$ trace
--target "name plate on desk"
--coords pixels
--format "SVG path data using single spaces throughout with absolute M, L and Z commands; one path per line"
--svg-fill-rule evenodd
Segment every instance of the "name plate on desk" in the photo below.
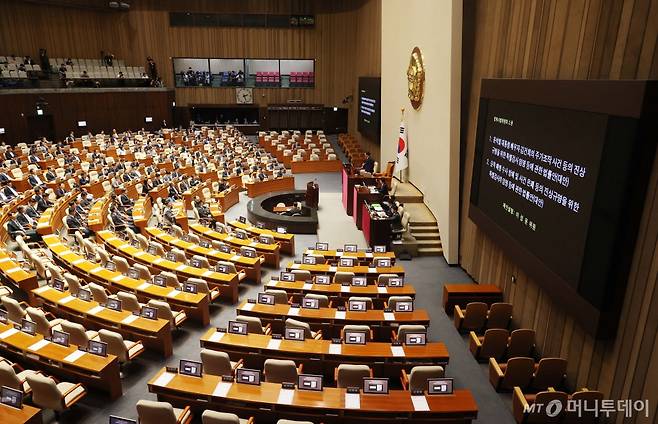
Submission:
M 300 309 L 301 308 L 297 307 L 296 308 L 290 307 L 288 313 L 289 316 L 298 316 L 300 311 Z
M 73 363 L 74 362 L 78 359 L 82 357 L 86 352 L 80 350 L 76 350 L 64 358 L 64 361 L 67 362 Z
M 167 297 L 174 297 L 178 295 L 178 294 L 182 292 L 176 289 L 172 289 L 167 295 Z
M 186 265 L 182 264 L 180 265 L 175 268 L 177 272 L 178 271 L 184 271 L 187 267 Z
M 335 313 L 335 319 L 337 319 L 344 320 L 346 317 L 346 312 L 344 311 L 338 311 L 338 309 Z
M 143 283 L 136 288 L 139 290 L 144 290 L 148 289 L 151 284 L 147 282 Z
M 118 275 L 116 276 L 111 279 L 111 281 L 116 282 L 122 281 L 121 280 L 125 277 L 122 275 Z
M 235 255 L 231 257 L 231 261 L 236 261 L 240 260 L 241 256 L 239 255 Z
M 300 268 L 300 264 L 295 263 L 293 264 L 292 264 L 290 268 L 293 269 L 298 269 Z
M 133 322 L 139 318 L 139 316 L 133 315 L 129 315 L 120 322 L 124 324 L 129 324 Z
M 104 270 L 106 268 L 104 268 L 100 266 L 99 266 L 95 268 L 94 267 L 91 271 L 90 269 L 90 273 L 94 274 L 100 272 Z
M 176 374 L 171 373 L 167 372 L 165 372 L 157 378 L 153 383 L 154 385 L 161 386 L 167 386 L 169 382 L 173 379 Z
M 368 270 L 369 273 L 375 273 L 378 271 L 376 270 L 378 269 L 369 267 Z
M 60 299 L 58 303 L 64 305 L 75 299 L 75 297 L 68 295 L 70 296 L 63 297 L 65 298 Z
M 430 410 L 426 397 L 423 395 L 412 395 L 411 398 L 413 406 L 415 411 L 428 411 Z
M 205 271 L 202 275 L 202 276 L 207 277 L 211 276 L 213 273 L 212 271 L 208 270 L 209 271 Z
M 341 293 L 349 293 L 351 290 L 349 285 L 341 285 Z
M 11 328 L 1 333 L 0 334 L 0 339 L 4 339 L 9 337 L 19 332 L 20 331 L 14 328 Z
M 226 382 L 220 381 L 215 388 L 212 395 L 218 397 L 226 397 L 232 385 L 232 383 L 230 382 Z
M 254 305 L 253 303 L 247 303 L 241 308 L 246 311 L 251 311 L 253 309 Z
M 382 287 L 378 286 L 377 288 L 377 292 L 381 294 L 385 294 L 388 293 L 387 287 Z
M 159 258 L 156 259 L 152 262 L 157 265 L 165 261 L 163 260 L 165 259 L 159 257 Z
M 291 405 L 293 401 L 295 390 L 293 389 L 281 389 L 276 403 L 286 405 Z
M 303 288 L 303 290 L 311 290 L 313 286 L 313 284 L 311 283 L 304 283 Z
M 38 288 L 37 288 L 32 291 L 35 293 L 40 294 L 46 291 L 50 290 L 51 287 L 49 286 L 43 286 Z
M 406 355 L 402 346 L 391 346 L 391 351 L 393 356 L 396 357 L 403 357 Z
M 140 257 L 146 254 L 146 252 L 144 251 L 139 251 L 134 253 L 134 256 L 139 258 Z
M 76 259 L 76 260 L 71 262 L 72 264 L 77 266 L 78 265 L 85 262 L 86 260 L 83 258 L 78 258 L 80 259 Z
M 329 268 L 329 272 L 335 272 L 333 273 L 337 272 L 337 267 L 333 266 L 330 266 Z
M 105 309 L 101 306 L 99 305 L 93 308 L 86 312 L 93 315 L 94 315 L 104 310 Z
M 329 354 L 336 355 L 340 355 L 342 352 L 342 346 L 341 344 L 337 344 L 331 343 L 329 346 Z
M 218 342 L 223 338 L 226 333 L 222 332 L 215 332 L 210 336 L 209 341 L 214 342 Z
M 345 408 L 348 409 L 360 409 L 360 394 L 356 393 L 345 393 Z
M 28 350 L 33 351 L 37 351 L 44 347 L 50 343 L 48 340 L 43 339 L 35 343 L 28 347 Z
M 274 350 L 278 350 L 280 347 L 282 340 L 280 339 L 272 339 L 268 342 L 267 349 Z
M 393 313 L 385 312 L 384 315 L 384 320 L 389 321 L 394 321 L 395 319 L 395 314 Z

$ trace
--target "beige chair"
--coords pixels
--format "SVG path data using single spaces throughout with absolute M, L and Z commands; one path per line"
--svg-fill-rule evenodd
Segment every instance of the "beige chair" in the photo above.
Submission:
M 295 276 L 295 280 L 298 281 L 311 281 L 312 279 L 312 275 L 310 271 L 306 270 L 300 270 L 294 269 L 291 271 Z
M 367 365 L 345 364 L 340 364 L 335 370 L 334 378 L 338 388 L 358 387 L 363 388 L 363 378 L 369 377 L 373 377 L 372 370 Z
M 459 305 L 455 305 L 454 310 L 454 324 L 458 331 L 473 331 L 477 332 L 484 328 L 487 319 L 488 307 L 486 303 L 480 302 L 472 302 L 467 305 L 466 310 L 462 310 Z
M 168 271 L 164 271 L 159 274 L 165 278 L 166 285 L 169 287 L 178 288 L 180 287 L 180 284 L 176 274 L 173 273 Z
M 8 319 L 13 322 L 20 324 L 23 318 L 27 317 L 27 313 L 24 308 L 30 307 L 24 302 L 19 302 L 12 298 L 4 295 L 1 299 L 4 308 L 7 312 Z
M 404 390 L 408 390 L 413 392 L 418 391 L 424 391 L 428 389 L 428 385 L 427 380 L 431 378 L 443 378 L 445 375 L 444 368 L 440 366 L 431 365 L 429 366 L 414 366 L 408 375 L 405 369 L 401 369 L 401 383 Z
M 144 351 L 144 347 L 141 341 L 133 342 L 124 340 L 121 334 L 111 331 L 102 328 L 97 334 L 102 342 L 107 343 L 108 349 L 107 347 L 108 353 L 117 356 L 120 363 L 125 363 L 132 360 Z
M 567 424 L 594 424 L 600 422 L 598 415 L 599 413 L 594 406 L 596 405 L 600 405 L 604 398 L 603 392 L 594 390 L 590 390 L 586 388 L 583 388 L 568 397 L 578 404 L 585 406 L 579 410 L 571 411 L 567 411 L 564 422 Z
M 171 229 L 174 234 L 174 238 L 175 237 L 180 239 L 183 238 L 185 234 L 182 229 L 182 228 L 177 225 L 172 225 Z
M 199 268 L 203 268 L 208 269 L 210 268 L 210 264 L 207 258 L 203 256 L 199 255 L 193 255 L 190 261 L 190 262 L 195 261 L 199 263 Z
M 275 289 L 269 289 L 265 290 L 266 295 L 267 294 L 273 295 L 274 297 L 275 304 L 287 304 L 289 300 L 288 294 L 285 290 Z
M 40 374 L 31 374 L 26 376 L 26 380 L 32 390 L 32 402 L 37 406 L 44 409 L 51 409 L 58 413 L 66 410 L 70 408 L 86 395 L 86 389 L 80 384 L 65 382 L 56 383 L 54 379 Z
M 114 263 L 116 267 L 116 271 L 122 273 L 120 274 L 127 275 L 128 273 L 130 268 L 129 264 L 125 258 L 120 256 L 114 255 L 112 258 L 112 262 Z
M 77 296 L 81 288 L 85 288 L 81 285 L 78 277 L 70 273 L 66 272 L 65 271 L 64 276 L 65 280 L 68 286 L 69 291 L 73 296 Z
M 105 249 L 99 247 L 99 248 L 96 249 L 96 253 L 97 253 L 100 260 L 100 262 L 101 266 L 105 267 L 107 263 L 111 260 L 109 255 Z
M 201 351 L 200 355 L 203 366 L 203 372 L 207 374 L 223 376 L 224 375 L 232 375 L 236 369 L 242 367 L 243 363 L 243 358 L 236 362 L 231 361 L 229 356 L 227 353 L 204 348 Z
M 492 357 L 498 360 L 502 359 L 506 352 L 508 343 L 509 333 L 506 329 L 499 328 L 495 329 L 488 329 L 482 337 L 477 336 L 475 332 L 471 331 L 469 334 L 469 349 L 473 355 L 477 360 L 487 360 Z
M 259 237 L 259 238 L 264 240 L 262 241 L 266 244 L 274 244 L 275 242 L 275 237 L 270 234 L 261 234 Z
M 121 301 L 122 309 L 127 311 L 139 313 L 143 305 L 139 302 L 137 297 L 132 293 L 122 291 L 118 291 L 116 295 L 119 300 Z
M 164 247 L 159 243 L 154 241 L 150 241 L 148 246 L 150 249 L 148 250 L 152 250 L 154 251 L 156 256 L 165 256 L 166 251 L 165 253 Z
M 404 342 L 407 333 L 417 333 L 426 332 L 427 330 L 425 326 L 418 324 L 403 324 L 398 327 L 397 331 L 392 329 L 392 341 L 397 341 Z
M 104 287 L 100 286 L 99 284 L 93 283 L 88 283 L 87 288 L 91 291 L 93 300 L 101 304 L 106 304 L 110 296 Z
M 226 266 L 228 270 L 229 273 L 233 273 L 238 274 L 238 278 L 239 280 L 243 280 L 246 276 L 246 272 L 243 270 L 238 272 L 236 268 L 234 263 L 226 261 L 217 261 L 217 264 L 221 264 Z
M 171 404 L 166 402 L 161 402 L 146 400 L 139 400 L 136 406 L 140 424 L 187 424 L 192 422 L 192 414 L 188 405 L 184 409 L 173 408 Z
M 204 410 L 202 417 L 202 424 L 254 424 L 254 419 L 252 416 L 248 419 L 243 419 L 234 414 L 209 410 Z
M 23 391 L 26 395 L 32 391 L 26 380 L 27 375 L 40 373 L 40 371 L 26 370 L 22 370 L 18 364 L 10 364 L 8 361 L 4 360 L 0 362 L 0 386 L 6 386 L 14 389 Z M 16 372 L 15 367 L 19 369 L 18 373 Z
M 149 245 L 149 241 L 148 240 L 144 235 L 140 234 L 136 234 L 135 237 L 139 244 L 139 248 L 143 250 L 145 250 L 147 249 Z
M 323 308 L 330 307 L 331 307 L 331 303 L 329 300 L 328 296 L 320 294 L 310 293 L 309 293 L 304 296 L 305 299 L 314 299 L 318 301 L 319 307 Z
M 537 390 L 545 390 L 551 387 L 557 388 L 561 387 L 566 377 L 567 360 L 562 358 L 543 358 L 535 366 L 535 370 L 531 384 L 532 389 Z
M 348 324 L 344 326 L 341 330 L 341 337 L 344 341 L 346 332 L 364 332 L 366 335 L 366 341 L 371 341 L 373 338 L 373 332 L 371 328 L 367 325 Z
M 511 358 L 512 357 L 522 356 L 531 357 L 535 349 L 535 329 L 517 329 L 512 332 L 508 342 L 507 353 L 507 357 Z
M 96 340 L 98 337 L 98 332 L 90 330 L 85 330 L 85 328 L 80 324 L 72 322 L 66 320 L 62 320 L 60 325 L 63 331 L 69 334 L 69 340 L 71 344 L 84 347 L 88 346 L 89 340 Z
M 58 318 L 56 318 L 51 314 L 49 314 L 50 320 L 44 311 L 38 308 L 28 307 L 26 311 L 31 321 L 35 322 L 36 326 L 36 332 L 46 337 L 50 337 L 52 328 L 57 326 L 61 324 L 62 320 Z
M 263 334 L 267 335 L 271 334 L 271 327 L 269 324 L 264 327 L 261 322 L 260 318 L 256 317 L 242 315 L 238 315 L 235 319 L 236 321 L 241 322 L 247 323 L 247 329 L 248 333 L 259 334 Z
M 148 268 L 144 265 L 137 263 L 133 263 L 133 267 L 138 273 L 138 278 L 143 280 L 150 281 L 152 277 L 150 272 Z
M 409 296 L 390 296 L 387 301 L 386 304 L 387 307 L 392 309 L 395 310 L 397 302 L 413 302 L 413 298 Z
M 353 272 L 351 272 L 337 271 L 334 275 L 334 277 L 333 282 L 338 284 L 347 283 L 351 283 L 355 275 Z
M 176 248 L 172 248 L 169 253 L 171 253 L 169 254 L 175 258 L 174 262 L 178 262 L 185 263 L 187 262 L 187 258 L 184 251 L 180 249 Z
M 286 327 L 303 329 L 305 334 L 305 338 L 318 340 L 322 339 L 322 330 L 312 331 L 309 324 L 305 322 L 299 321 L 291 318 L 287 318 L 285 322 Z
M 513 307 L 511 303 L 501 303 L 492 304 L 488 312 L 487 316 L 486 327 L 487 329 L 496 328 L 502 328 L 507 329 L 511 323 L 512 317 L 512 313 Z
M 496 391 L 503 390 L 511 390 L 515 385 L 523 389 L 528 387 L 532 379 L 535 368 L 535 363 L 533 358 L 527 357 L 516 357 L 508 359 L 507 363 L 498 363 L 495 358 L 489 358 L 489 379 Z
M 172 329 L 178 328 L 187 318 L 185 312 L 181 310 L 176 312 L 172 311 L 168 303 L 168 302 L 152 299 L 148 301 L 148 306 L 152 307 L 157 308 L 158 312 L 158 317 L 169 321 Z
M 264 361 L 264 369 L 265 381 L 275 383 L 292 383 L 296 384 L 298 375 L 299 374 L 303 373 L 303 367 L 301 363 L 298 368 L 293 360 L 282 360 L 269 358 Z
M 378 284 L 383 284 L 388 285 L 389 280 L 392 278 L 396 278 L 400 277 L 396 274 L 392 274 L 382 273 L 384 274 L 379 274 L 377 281 Z
M 186 282 L 193 283 L 197 286 L 197 292 L 207 294 L 210 302 L 216 300 L 220 295 L 220 289 L 216 287 L 211 289 L 205 280 L 197 278 L 188 278 Z
M 252 247 L 246 246 L 241 246 L 240 249 L 240 255 L 243 256 L 258 258 L 258 254 L 257 250 Z M 264 262 L 264 258 L 259 258 L 261 259 L 261 263 Z
M 0 298 L 6 296 L 10 296 L 13 294 L 13 290 L 9 287 L 2 285 L 0 285 Z
M 369 310 L 373 309 L 373 303 L 372 298 L 366 297 L 352 296 L 348 298 L 348 303 L 352 301 L 366 302 L 366 308 Z

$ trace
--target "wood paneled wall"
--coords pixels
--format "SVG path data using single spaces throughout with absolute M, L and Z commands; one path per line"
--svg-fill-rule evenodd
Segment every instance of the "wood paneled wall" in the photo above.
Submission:
M 62 140 L 73 129 L 77 135 L 91 131 L 95 133 L 104 130 L 107 134 L 114 128 L 121 132 L 126 129 L 137 130 L 143 127 L 151 130 L 160 128 L 162 121 L 172 122 L 172 110 L 173 90 L 128 91 L 100 90 L 93 90 L 50 93 L 9 93 L 0 95 L 0 127 L 6 129 L 6 134 L 0 136 L 0 140 L 10 144 L 34 141 L 28 139 L 29 130 L 27 117 L 35 115 L 37 102 L 44 102 L 48 104 L 45 108 L 45 114 L 52 114 L 56 140 Z M 77 122 L 83 120 L 87 121 L 87 129 L 77 129 Z M 147 116 L 153 117 L 153 123 L 148 124 L 143 120 Z
M 600 389 L 611 399 L 650 399 L 650 418 L 636 418 L 624 422 L 653 422 L 657 413 L 658 386 L 655 382 L 658 375 L 658 291 L 656 287 L 658 276 L 658 161 L 655 162 L 647 197 L 617 337 L 609 341 L 597 341 L 589 335 L 537 284 L 515 265 L 514 258 L 507 256 L 467 217 L 481 78 L 586 79 L 658 79 L 658 0 L 465 0 L 465 15 L 474 18 L 464 22 L 465 40 L 472 38 L 472 51 L 464 51 L 466 87 L 463 107 L 464 152 L 460 246 L 460 263 L 477 281 L 497 284 L 504 289 L 506 299 L 513 303 L 515 325 L 536 328 L 539 348 L 544 356 L 560 356 L 568 359 L 568 381 L 572 388 L 588 387 Z M 516 284 L 511 283 L 511 276 L 516 276 Z
M 153 57 L 166 86 L 173 86 L 172 57 L 231 57 L 316 59 L 316 87 L 311 89 L 254 89 L 254 97 L 257 104 L 284 103 L 291 99 L 299 99 L 304 103 L 342 106 L 341 100 L 350 95 L 356 96 L 356 65 L 360 72 L 379 74 L 379 16 L 370 10 L 377 10 L 379 0 L 260 0 L 235 1 L 191 0 L 183 2 L 175 0 L 142 0 L 135 2 L 129 12 L 109 12 L 39 5 L 12 0 L 0 3 L 0 54 L 8 53 L 37 55 L 39 47 L 47 48 L 50 57 L 76 56 L 98 58 L 101 50 L 108 51 L 132 65 L 146 65 L 146 56 Z M 210 13 L 313 13 L 316 17 L 316 27 L 312 29 L 294 29 L 169 27 L 169 11 L 202 11 Z M 198 104 L 224 104 L 235 103 L 235 89 L 182 88 L 176 90 L 177 105 Z M 359 21 L 368 17 L 368 23 Z

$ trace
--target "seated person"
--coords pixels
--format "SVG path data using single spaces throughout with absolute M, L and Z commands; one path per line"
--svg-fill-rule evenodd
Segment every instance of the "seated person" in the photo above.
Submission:
M 18 193 L 9 182 L 3 182 L 1 183 L 0 196 L 0 200 L 5 203 L 10 202 L 10 201 L 18 196 Z
M 35 229 L 36 227 L 37 221 L 26 213 L 26 208 L 23 204 L 17 208 L 17 212 L 14 218 L 23 228 L 28 229 Z
M 193 205 L 196 209 L 201 219 L 208 219 L 212 218 L 212 215 L 210 210 L 208 206 L 203 202 L 201 200 L 197 195 L 194 200 Z
M 91 230 L 85 226 L 84 227 L 83 221 L 78 218 L 75 214 L 71 214 L 66 216 L 66 222 L 71 233 L 75 233 L 75 231 L 79 231 L 83 237 L 88 238 L 93 234 Z
M 372 158 L 370 152 L 366 152 L 366 159 L 363 164 L 362 167 L 365 171 L 372 174 L 374 171 L 374 166 L 375 162 Z
M 15 219 L 10 219 L 12 220 L 7 221 L 7 229 L 8 233 L 14 241 L 19 234 L 24 237 L 26 242 L 35 242 L 41 240 L 41 236 L 33 229 L 25 228 Z

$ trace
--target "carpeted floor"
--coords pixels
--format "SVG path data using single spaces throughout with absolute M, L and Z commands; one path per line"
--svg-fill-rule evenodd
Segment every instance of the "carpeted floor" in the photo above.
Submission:
M 400 262 L 405 268 L 408 281 L 417 289 L 417 307 L 427 309 L 431 317 L 430 340 L 442 340 L 447 344 L 451 358 L 446 375 L 455 378 L 457 388 L 469 388 L 475 396 L 479 409 L 478 423 L 494 423 L 501 424 L 513 422 L 508 396 L 502 397 L 494 391 L 488 382 L 486 365 L 476 363 L 468 351 L 466 338 L 455 331 L 450 317 L 445 314 L 442 307 L 442 285 L 447 282 L 466 282 L 470 280 L 461 268 L 448 266 L 442 258 L 429 257 Z M 110 414 L 136 419 L 135 403 L 140 399 L 156 399 L 147 390 L 147 381 L 162 367 L 168 365 L 177 366 L 180 359 L 199 359 L 199 339 L 206 329 L 188 322 L 181 330 L 174 334 L 174 355 L 167 360 L 146 351 L 139 359 L 125 367 L 123 384 L 124 394 L 120 399 L 110 403 L 105 396 L 92 392 L 73 410 L 61 416 L 59 423 L 106 423 Z M 364 246 L 365 242 L 352 221 L 343 211 L 340 195 L 340 173 L 326 174 L 301 174 L 296 176 L 296 184 L 300 189 L 311 179 L 317 178 L 320 186 L 320 237 L 313 235 L 296 235 L 296 257 L 300 258 L 304 249 L 315 244 L 318 239 L 329 241 L 331 246 L 342 246 L 345 242 L 355 241 Z M 219 306 L 211 306 L 211 326 L 222 326 L 235 315 L 235 309 L 229 305 L 223 304 Z M 239 204 L 231 208 L 226 214 L 227 219 L 232 219 L 246 212 L 247 196 L 242 192 Z M 241 291 L 241 298 L 256 297 L 262 286 L 247 284 Z M 271 275 L 280 271 L 264 268 L 263 281 L 268 281 Z M 52 412 L 45 412 L 44 423 L 56 422 Z M 283 255 L 281 262 L 283 266 L 293 258 Z

